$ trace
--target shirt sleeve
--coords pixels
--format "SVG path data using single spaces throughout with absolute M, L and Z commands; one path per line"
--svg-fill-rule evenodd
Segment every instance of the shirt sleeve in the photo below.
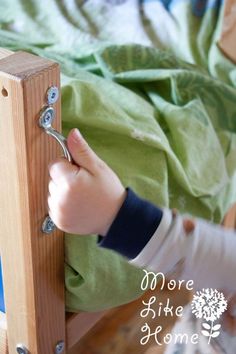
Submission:
M 99 241 L 98 246 L 111 249 L 130 259 L 135 258 L 142 250 L 152 237 L 161 223 L 163 218 L 163 211 L 148 201 L 139 197 L 129 188 L 127 188 L 127 194 L 126 198 L 108 232 L 105 237 L 99 236 Z
M 194 289 L 209 288 L 223 289 L 229 292 L 236 292 L 236 259 L 235 255 L 236 249 L 236 232 L 233 230 L 226 230 L 222 226 L 213 224 L 200 218 L 194 218 L 188 215 L 181 215 L 177 213 L 173 213 L 170 209 L 161 209 L 146 200 L 139 197 L 130 189 L 128 189 L 126 198 L 106 236 L 100 238 L 99 246 L 111 249 L 128 258 L 130 263 L 153 272 L 160 272 L 168 276 L 175 274 L 175 278 L 187 281 L 191 279 L 194 283 Z M 188 230 L 186 226 L 186 221 L 191 221 L 191 228 Z

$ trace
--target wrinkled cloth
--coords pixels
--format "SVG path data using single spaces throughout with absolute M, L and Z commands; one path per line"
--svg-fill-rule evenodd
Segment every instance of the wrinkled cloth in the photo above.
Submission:
M 125 185 L 130 186 L 141 196 L 162 207 L 176 207 L 181 211 L 219 222 L 236 197 L 235 182 L 236 155 L 235 122 L 236 83 L 235 66 L 223 56 L 217 47 L 215 39 L 219 33 L 222 8 L 218 6 L 206 9 L 199 17 L 192 10 L 192 3 L 178 0 L 172 11 L 157 1 L 138 2 L 134 1 L 86 1 L 79 6 L 75 2 L 2 0 L 0 4 L 0 45 L 13 50 L 25 50 L 57 61 L 61 64 L 62 76 L 62 115 L 63 131 L 66 135 L 72 127 L 78 127 L 93 149 L 113 168 Z M 131 266 L 120 256 L 110 251 L 97 248 L 97 235 L 83 238 L 66 234 L 65 243 L 65 277 L 67 310 L 74 311 L 82 310 L 96 311 L 126 303 L 141 295 L 140 286 L 143 272 Z M 151 23 L 159 23 L 164 13 L 170 19 L 156 30 Z M 175 40 L 168 36 L 171 26 L 175 24 L 174 31 L 179 31 Z M 158 5 L 157 19 L 151 18 L 155 12 L 150 9 Z M 134 25 L 140 31 L 131 31 Z M 157 46 L 163 49 L 155 49 L 150 46 Z M 201 69 L 192 64 L 201 64 Z M 144 13 L 148 20 L 144 20 Z
M 222 23 L 224 11 L 224 0 L 87 0 L 83 1 L 69 0 L 64 1 L 54 0 L 29 1 L 21 0 L 0 0 L 0 31 L 1 45 L 15 50 L 24 48 L 31 51 L 34 46 L 34 51 L 43 56 L 47 56 L 60 62 L 66 67 L 71 66 L 75 71 L 79 66 L 91 71 L 96 71 L 97 67 L 94 54 L 97 50 L 113 44 L 119 45 L 135 43 L 167 50 L 184 60 L 205 68 L 213 76 L 236 87 L 236 73 L 235 66 L 221 52 L 217 45 L 222 31 Z
M 117 46 L 108 48 L 95 55 L 105 79 L 83 71 L 77 72 L 76 77 L 64 79 L 64 85 L 62 89 L 62 111 L 65 135 L 73 126 L 78 126 L 92 147 L 114 170 L 119 176 L 124 184 L 132 187 L 137 194 L 160 206 L 175 207 L 183 212 L 220 222 L 229 207 L 235 200 L 236 135 L 235 110 L 236 90 L 228 85 L 214 79 L 195 67 L 184 63 L 165 52 L 140 46 Z M 78 260 L 81 245 L 91 241 L 73 237 L 67 237 L 67 256 L 74 269 L 80 272 L 81 261 Z M 80 288 L 71 290 L 80 298 Z M 74 298 L 74 306 L 78 303 L 78 298 Z M 98 259 L 102 257 L 95 255 L 92 259 Z M 94 248 L 95 253 L 102 251 Z

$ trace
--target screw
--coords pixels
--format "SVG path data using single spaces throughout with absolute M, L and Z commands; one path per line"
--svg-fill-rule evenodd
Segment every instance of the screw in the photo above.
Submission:
M 47 123 L 51 120 L 51 114 L 48 112 L 47 112 L 44 117 L 44 122 Z
M 51 127 L 52 122 L 54 118 L 54 113 L 55 115 L 54 109 L 51 107 L 45 107 L 40 113 L 39 123 L 40 127 L 44 128 L 46 129 Z
M 18 344 L 16 347 L 16 350 L 18 354 L 29 354 L 29 352 L 27 348 L 22 344 Z
M 58 99 L 59 95 L 59 91 L 57 87 L 55 86 L 50 87 L 47 91 L 47 102 L 50 106 L 50 104 L 54 104 Z
M 42 232 L 48 234 L 50 234 L 55 228 L 56 227 L 52 220 L 51 220 L 50 216 L 47 216 L 44 221 L 42 225 Z
M 65 347 L 64 342 L 65 341 L 61 341 L 59 342 L 58 342 L 55 348 L 55 354 L 59 354 L 63 353 L 64 349 L 64 345 Z

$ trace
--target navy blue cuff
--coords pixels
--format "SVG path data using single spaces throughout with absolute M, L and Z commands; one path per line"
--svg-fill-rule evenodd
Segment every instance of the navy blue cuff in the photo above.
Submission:
M 98 243 L 99 246 L 113 250 L 130 259 L 135 258 L 142 250 L 156 231 L 161 221 L 163 213 L 162 210 L 145 200 L 137 196 L 131 189 L 127 188 L 127 196 L 108 232 L 105 237 L 99 236 Z

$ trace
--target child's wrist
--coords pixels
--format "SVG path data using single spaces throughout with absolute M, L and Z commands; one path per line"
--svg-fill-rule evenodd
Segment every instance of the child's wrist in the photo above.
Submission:
M 105 237 L 114 221 L 115 220 L 117 215 L 125 200 L 127 195 L 127 191 L 124 187 L 120 194 L 114 202 L 112 206 L 111 207 L 111 211 L 108 219 L 104 225 L 100 233 L 99 232 L 100 236 L 101 236 Z
M 100 237 L 98 239 L 98 246 L 110 249 L 117 252 L 130 259 L 134 258 L 139 254 L 155 233 L 161 222 L 162 224 L 161 228 L 163 231 L 163 226 L 166 225 L 166 218 L 164 218 L 164 224 L 162 221 L 163 211 L 148 201 L 138 196 L 130 188 L 126 188 L 126 197 L 113 222 L 104 238 Z M 167 222 L 169 218 L 167 217 Z

